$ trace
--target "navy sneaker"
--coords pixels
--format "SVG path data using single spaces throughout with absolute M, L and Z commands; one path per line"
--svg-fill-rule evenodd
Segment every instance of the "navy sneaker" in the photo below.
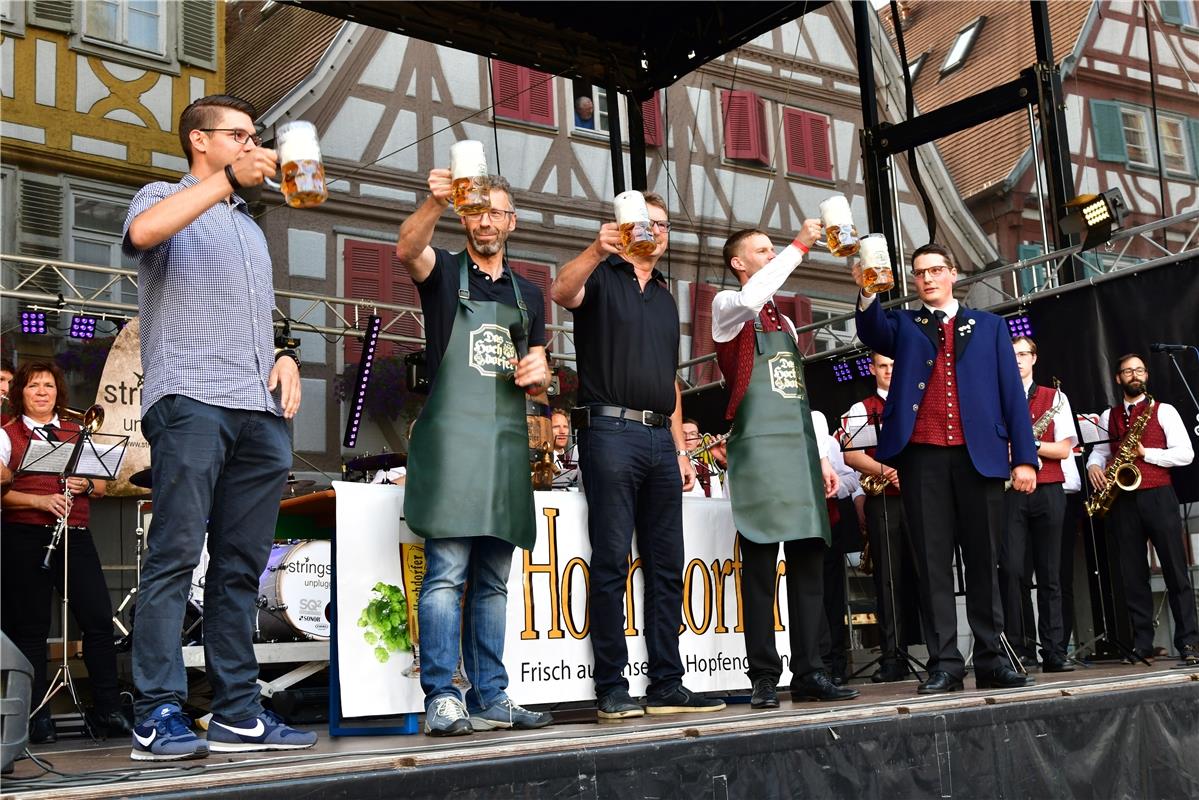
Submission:
M 184 716 L 180 707 L 173 704 L 162 704 L 145 721 L 134 726 L 132 733 L 133 746 L 129 757 L 134 760 L 167 761 L 205 758 L 209 753 L 209 745 L 190 729 L 191 720 Z
M 239 721 L 222 721 L 214 716 L 208 728 L 208 743 L 211 751 L 224 753 L 253 751 L 305 749 L 313 746 L 318 738 L 316 733 L 297 730 L 288 726 L 273 711 L 263 710 L 258 716 Z

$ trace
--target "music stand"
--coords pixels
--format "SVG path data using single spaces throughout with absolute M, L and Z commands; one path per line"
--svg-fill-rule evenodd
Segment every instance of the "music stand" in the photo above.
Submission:
M 890 613 L 895 631 L 895 651 L 891 655 L 904 661 L 918 680 L 922 671 L 927 671 L 927 666 L 909 653 L 900 641 L 900 618 L 895 590 L 893 552 L 895 543 L 891 535 L 885 489 L 882 494 L 883 528 L 881 535 L 886 541 L 886 575 L 885 582 L 889 588 Z M 840 433 L 842 452 L 861 451 L 877 447 L 881 423 L 875 415 L 867 413 L 862 415 L 843 415 Z M 850 678 L 859 676 L 872 666 L 879 665 L 887 655 L 880 645 L 880 654 L 853 673 Z
M 66 477 L 96 478 L 106 480 L 115 480 L 128 444 L 129 436 L 92 433 L 85 427 L 77 431 L 55 430 L 62 436 L 56 441 L 31 439 L 16 474 L 57 474 L 63 482 L 67 505 L 48 546 L 43 568 L 49 569 L 53 552 L 61 540 L 63 551 L 63 573 L 60 608 L 63 643 L 62 661 L 43 698 L 30 716 L 45 708 L 59 690 L 66 688 L 80 717 L 87 723 L 69 667 L 68 646 L 69 572 L 69 520 L 72 504 L 72 494 L 66 484 Z M 96 436 L 106 437 L 111 443 L 97 447 Z

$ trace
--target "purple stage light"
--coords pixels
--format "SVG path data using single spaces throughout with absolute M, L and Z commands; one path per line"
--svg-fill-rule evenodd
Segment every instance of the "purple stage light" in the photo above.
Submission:
M 1011 337 L 1014 339 L 1022 336 L 1031 338 L 1033 330 L 1029 317 L 1025 314 L 1021 313 L 1007 318 L 1007 323 Z
M 46 319 L 46 313 L 41 311 L 21 311 L 21 332 L 25 334 L 38 335 L 42 335 L 47 333 Z
M 351 410 L 348 416 L 343 442 L 344 447 L 351 448 L 355 446 L 362 419 L 366 391 L 368 386 L 381 328 L 381 318 L 377 315 L 371 315 L 368 320 L 361 357 L 359 362 L 354 392 L 349 406 Z
M 76 314 L 72 320 L 70 328 L 69 336 L 78 339 L 94 339 L 96 327 L 98 320 L 94 317 Z
M 845 360 L 834 362 L 833 366 L 834 376 L 837 383 L 840 383 L 852 381 L 854 378 L 852 370 L 849 364 Z

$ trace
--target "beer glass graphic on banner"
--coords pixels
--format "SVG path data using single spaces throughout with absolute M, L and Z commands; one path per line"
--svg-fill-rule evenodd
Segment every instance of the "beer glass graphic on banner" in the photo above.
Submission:
M 305 208 L 321 205 L 328 197 L 321 154 L 315 126 L 308 121 L 292 121 L 279 126 L 276 135 L 276 146 L 282 173 L 282 183 L 277 183 L 268 179 L 265 183 L 283 194 L 286 203 L 293 208 Z
M 452 188 L 451 193 L 454 211 L 461 216 L 475 215 L 490 210 L 490 193 L 487 183 L 488 173 L 486 159 L 482 142 L 473 140 L 462 140 L 453 144 L 450 151 L 451 161 Z
M 883 234 L 871 233 L 861 238 L 859 254 L 864 282 L 863 290 L 870 295 L 888 291 L 894 287 L 894 280 L 887 240 Z
M 621 248 L 627 258 L 637 256 L 643 257 L 651 255 L 657 246 L 644 196 L 640 191 L 630 190 L 617 195 L 614 199 L 614 210 L 621 237 Z
M 858 233 L 853 223 L 849 202 L 845 196 L 838 194 L 830 197 L 820 204 L 820 211 L 822 223 L 825 229 L 828 248 L 836 257 L 849 257 L 858 253 L 859 247 Z

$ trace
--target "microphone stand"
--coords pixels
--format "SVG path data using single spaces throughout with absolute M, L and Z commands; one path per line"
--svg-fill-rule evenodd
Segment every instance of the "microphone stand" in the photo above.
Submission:
M 1196 437 L 1199 437 L 1199 402 L 1179 364 L 1173 351 L 1167 351 L 1165 353 L 1173 365 L 1178 374 L 1182 384 L 1188 393 L 1192 402 L 1195 407 L 1197 412 L 1195 418 L 1197 423 L 1193 431 Z M 1199 348 L 1192 347 L 1191 349 L 1199 358 Z

